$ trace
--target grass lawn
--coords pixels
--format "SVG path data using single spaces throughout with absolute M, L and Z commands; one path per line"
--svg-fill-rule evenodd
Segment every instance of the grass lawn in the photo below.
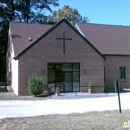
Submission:
M 11 118 L 1 119 L 0 122 L 0 130 L 40 130 L 119 130 L 121 129 L 120 125 L 122 120 L 126 121 L 130 120 L 130 110 L 125 110 L 127 111 L 123 111 L 121 115 L 118 111 L 113 111 L 95 112 L 91 112 L 80 114 L 75 114 L 77 113 L 65 115 L 50 115 L 34 117 L 22 118 Z M 126 129 L 128 130 L 128 128 Z
M 42 100 L 51 98 L 51 96 L 50 95 L 42 94 L 36 97 L 32 96 L 18 96 L 16 95 L 12 92 L 0 92 L 0 100 Z

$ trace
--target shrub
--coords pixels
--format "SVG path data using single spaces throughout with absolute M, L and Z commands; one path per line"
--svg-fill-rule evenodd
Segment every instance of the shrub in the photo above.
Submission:
M 42 94 L 44 85 L 43 82 L 43 78 L 42 78 L 35 74 L 36 75 L 32 74 L 28 79 L 28 90 L 29 94 L 31 94 L 35 96 L 41 94 Z
M 89 83 L 88 86 L 91 90 L 92 87 L 92 83 Z

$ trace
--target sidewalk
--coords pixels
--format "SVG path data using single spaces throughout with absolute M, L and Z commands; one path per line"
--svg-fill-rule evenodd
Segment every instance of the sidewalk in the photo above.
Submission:
M 61 99 L 62 100 L 69 99 L 67 100 L 72 99 L 76 99 L 91 98 L 95 98 L 110 97 L 117 96 L 117 93 L 106 93 L 108 94 L 104 93 L 91 93 L 93 94 L 87 93 L 78 92 L 76 93 L 77 92 L 74 92 L 70 93 L 60 93 L 60 95 L 58 96 L 52 95 L 52 99 Z

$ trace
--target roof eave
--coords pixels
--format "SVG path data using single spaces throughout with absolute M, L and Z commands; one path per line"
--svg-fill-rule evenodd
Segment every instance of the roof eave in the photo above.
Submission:
M 56 24 L 50 29 L 45 33 L 42 35 L 37 39 L 30 45 L 23 50 L 14 57 L 15 61 L 16 60 L 24 53 L 33 46 L 39 41 L 46 36 L 56 28 L 62 23 L 64 22 L 74 31 L 83 39 L 98 53 L 104 60 L 105 58 L 105 56 L 96 48 L 83 36 L 80 32 L 69 23 L 66 19 L 62 19 L 61 21 Z

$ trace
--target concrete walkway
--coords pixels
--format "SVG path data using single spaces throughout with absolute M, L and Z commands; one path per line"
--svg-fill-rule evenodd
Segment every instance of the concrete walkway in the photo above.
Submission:
M 67 93 L 65 94 L 61 94 L 61 96 L 58 96 L 58 97 L 54 95 L 53 94 L 52 99 L 42 100 L 29 101 L 13 100 L 4 100 L 6 101 L 1 100 L 0 103 L 0 118 L 15 117 L 23 117 L 34 116 L 52 114 L 63 114 L 76 113 L 74 112 L 80 113 L 94 111 L 114 110 L 118 110 L 119 108 L 118 102 L 118 98 L 116 93 L 107 94 L 94 94 L 78 93 L 77 97 L 75 94 L 76 93 Z M 130 109 L 130 93 L 121 93 L 121 105 L 123 110 Z
M 60 96 L 58 96 L 52 95 L 52 99 L 57 99 L 64 100 L 68 99 L 66 100 L 75 99 L 79 99 L 88 98 L 86 99 L 91 98 L 95 98 L 110 97 L 117 96 L 117 94 L 115 93 L 108 93 L 110 94 L 102 93 L 91 93 L 93 94 L 78 92 L 79 93 L 73 92 L 71 93 L 60 93 Z

